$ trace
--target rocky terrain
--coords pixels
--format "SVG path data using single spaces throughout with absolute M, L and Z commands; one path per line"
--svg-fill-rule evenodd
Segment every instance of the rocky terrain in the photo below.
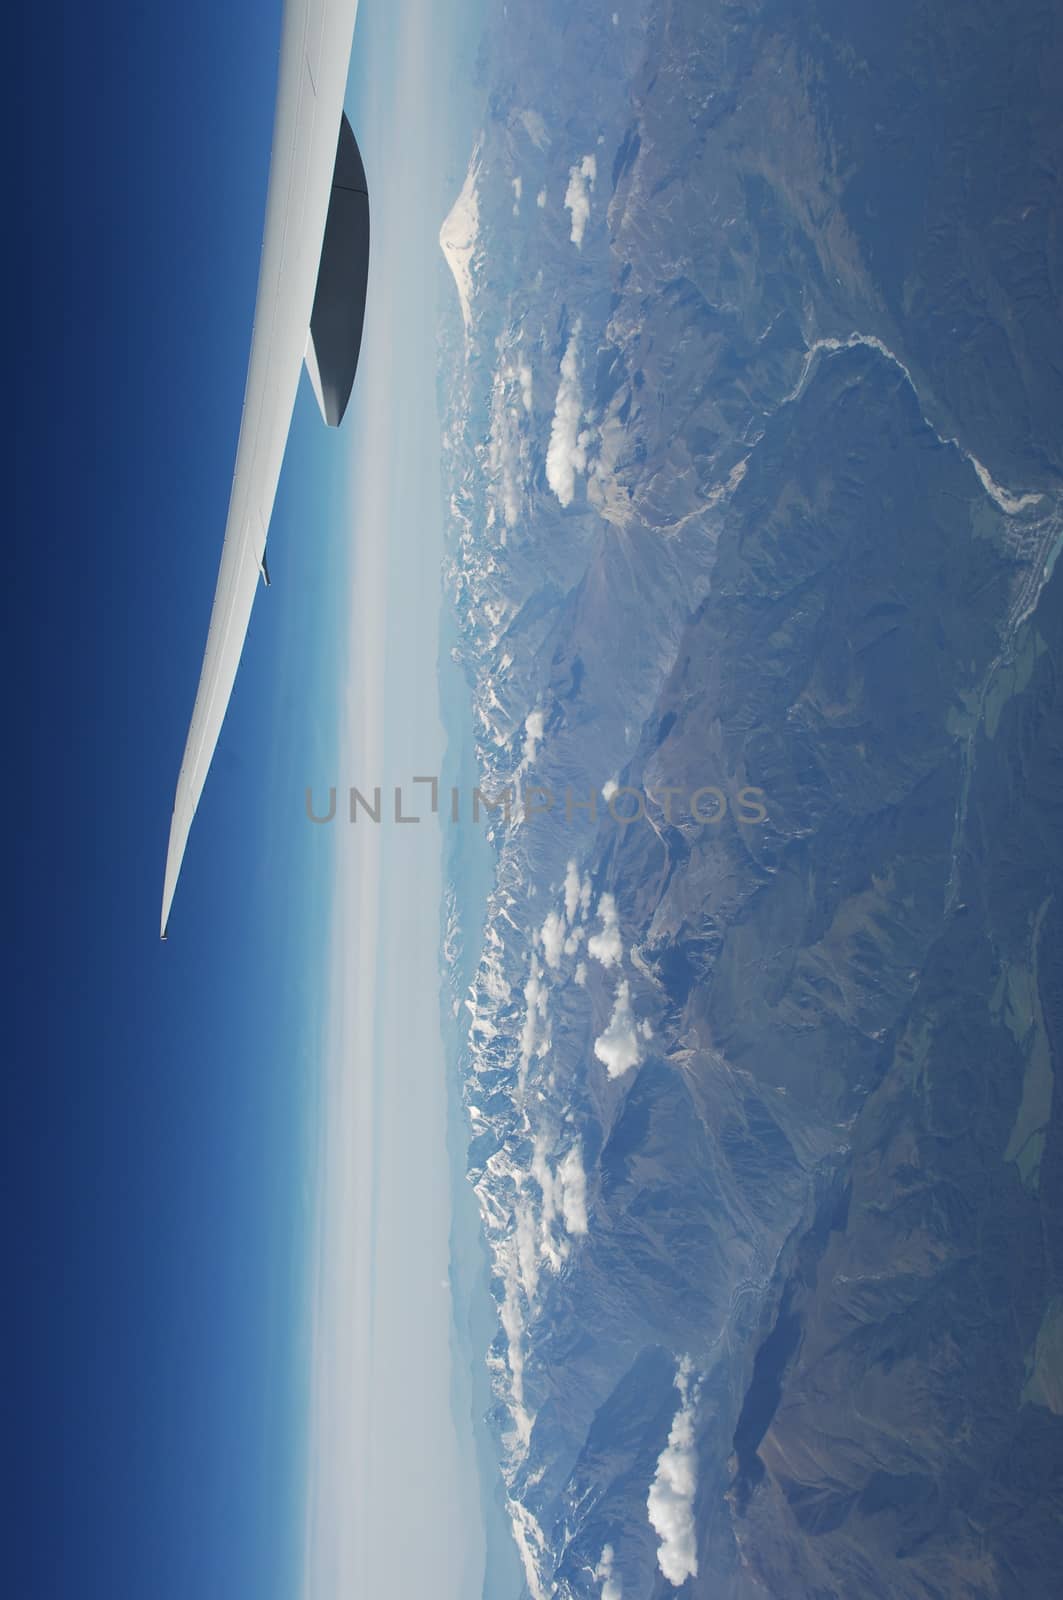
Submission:
M 1061 24 L 1049 5 L 938 7 L 810 6 L 677 4 L 492 9 L 482 51 L 484 123 L 440 242 L 457 291 L 439 352 L 449 521 L 447 591 L 474 716 L 476 773 L 486 795 L 512 789 L 515 815 L 488 814 L 494 868 L 485 924 L 456 884 L 453 944 L 479 949 L 471 992 L 456 982 L 470 1163 L 492 1261 L 491 1425 L 527 1593 L 540 1596 L 1027 1597 L 1051 1595 L 1063 1557 L 1063 1131 L 1053 1083 L 1063 1017 L 1063 574 L 1052 569 L 1063 538 L 1060 175 Z M 550 789 L 553 810 L 527 819 L 529 785 Z

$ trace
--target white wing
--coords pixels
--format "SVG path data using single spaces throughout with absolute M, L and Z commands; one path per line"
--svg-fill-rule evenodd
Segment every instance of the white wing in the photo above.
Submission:
M 189 834 L 228 705 L 248 628 L 306 346 L 327 214 L 358 0 L 285 0 L 276 110 L 264 234 L 251 349 L 234 476 L 219 573 L 202 670 L 177 786 L 166 863 L 161 921 L 163 938 Z

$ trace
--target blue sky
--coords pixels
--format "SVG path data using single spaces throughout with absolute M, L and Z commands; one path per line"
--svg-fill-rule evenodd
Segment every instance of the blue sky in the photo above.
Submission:
M 270 537 L 271 592 L 259 596 L 234 698 L 190 844 L 167 945 L 156 934 L 167 826 L 213 593 L 243 393 L 267 176 L 281 7 L 274 0 L 194 1 L 174 10 L 115 5 L 20 17 L 16 29 L 19 206 L 27 220 L 16 250 L 15 536 L 10 545 L 12 715 L 16 724 L 13 1006 L 15 1021 L 11 1098 L 13 1262 L 26 1287 L 16 1308 L 16 1341 L 25 1348 L 15 1402 L 22 1505 L 10 1592 L 38 1596 L 269 1596 L 297 1593 L 302 1582 L 308 1391 L 299 1358 L 310 1348 L 311 1242 L 322 1211 L 312 1163 L 318 1147 L 325 1044 L 334 1025 L 333 850 L 302 818 L 304 781 L 339 761 L 348 587 L 335 541 L 350 512 L 351 433 L 325 433 L 304 383 Z M 371 0 L 362 0 L 349 107 L 356 115 L 358 39 L 372 24 Z

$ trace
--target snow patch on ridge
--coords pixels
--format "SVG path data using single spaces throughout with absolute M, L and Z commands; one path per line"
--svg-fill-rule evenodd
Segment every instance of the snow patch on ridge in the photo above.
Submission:
M 477 188 L 480 168 L 479 149 L 478 145 L 474 150 L 462 189 L 441 227 L 439 235 L 439 243 L 455 281 L 461 307 L 466 336 L 470 329 L 475 257 L 479 236 L 479 201 Z

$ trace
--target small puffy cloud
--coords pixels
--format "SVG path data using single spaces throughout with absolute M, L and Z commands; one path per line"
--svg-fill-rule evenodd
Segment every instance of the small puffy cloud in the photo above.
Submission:
M 695 1442 L 696 1393 L 692 1385 L 690 1362 L 685 1359 L 680 1365 L 676 1380 L 682 1401 L 673 1422 L 666 1448 L 661 1454 L 647 1500 L 649 1520 L 659 1539 L 658 1565 L 665 1578 L 677 1587 L 698 1573 L 694 1503 L 697 1485 L 697 1462 Z
M 547 198 L 547 192 L 545 187 L 540 189 L 536 197 L 536 203 L 539 209 L 545 209 Z
M 586 962 L 580 961 L 577 966 L 574 975 L 576 984 L 581 987 L 585 986 L 587 975 Z
M 512 179 L 512 187 L 514 195 L 516 201 L 519 202 L 522 196 L 522 177 L 518 175 Z
M 562 951 L 565 947 L 565 923 L 563 917 L 556 912 L 550 912 L 547 916 L 541 930 L 540 936 L 547 964 L 552 969 L 559 968 Z
M 564 947 L 565 954 L 572 955 L 576 953 L 585 935 L 585 929 L 581 926 L 577 926 L 568 936 L 565 940 Z
M 580 898 L 580 879 L 578 867 L 575 859 L 571 859 L 567 865 L 564 887 L 565 903 L 565 914 L 569 924 L 573 923 L 579 906 Z
M 522 359 L 518 362 L 517 373 L 520 386 L 521 400 L 525 412 L 531 413 L 533 404 L 533 377 L 531 368 L 528 362 Z
M 606 1544 L 603 1548 L 600 1558 L 593 1575 L 601 1584 L 601 1600 L 622 1600 L 622 1587 L 615 1569 L 615 1554 L 612 1544 Z
M 601 792 L 603 797 L 607 803 L 611 800 L 618 790 L 619 786 L 616 778 L 611 777 L 603 784 Z
M 579 249 L 582 243 L 591 207 L 591 193 L 595 185 L 597 174 L 596 156 L 592 153 L 583 157 L 581 161 L 571 168 L 564 204 L 571 214 L 571 239 Z
M 591 438 L 590 430 L 581 430 L 582 402 L 578 355 L 578 338 L 581 326 L 577 323 L 574 327 L 561 363 L 560 376 L 546 457 L 546 477 L 550 487 L 563 507 L 567 507 L 574 497 L 576 474 L 586 471 L 587 451 Z
M 566 1231 L 571 1235 L 582 1235 L 587 1233 L 586 1182 L 580 1143 L 576 1142 L 562 1159 L 558 1171 L 558 1178 L 561 1188 L 561 1208 Z
M 525 740 L 523 750 L 523 758 L 530 765 L 535 762 L 539 745 L 543 739 L 545 727 L 545 713 L 541 710 L 534 710 L 525 718 Z
M 641 1048 L 638 1031 L 631 1008 L 629 983 L 622 979 L 617 988 L 613 1010 L 606 1031 L 595 1041 L 594 1054 L 603 1063 L 610 1078 L 620 1078 L 640 1064 Z
M 607 968 L 617 965 L 622 961 L 623 953 L 616 902 L 612 894 L 604 893 L 599 900 L 598 915 L 602 925 L 600 932 L 591 936 L 587 946 L 589 955 Z

